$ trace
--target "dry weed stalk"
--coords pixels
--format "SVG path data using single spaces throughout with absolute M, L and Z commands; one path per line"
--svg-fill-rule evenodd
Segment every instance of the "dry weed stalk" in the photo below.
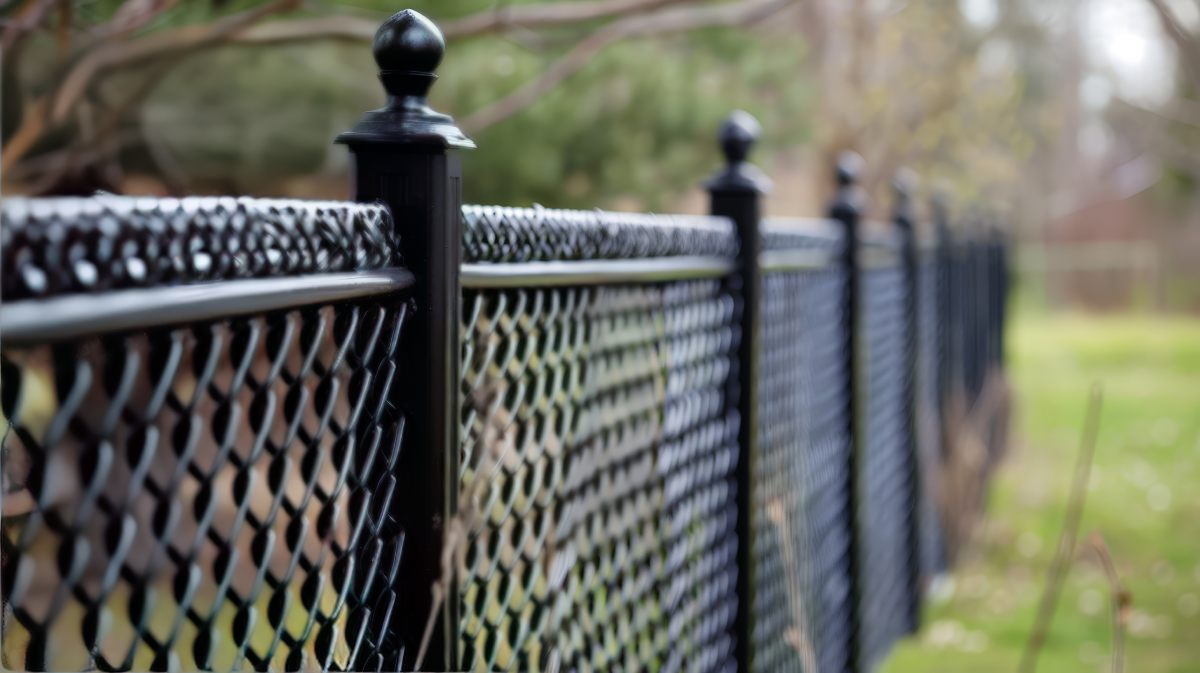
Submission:
M 974 406 L 968 409 L 965 392 L 960 390 L 951 395 L 946 404 L 943 424 L 944 456 L 938 467 L 939 471 L 936 481 L 936 499 L 944 532 L 947 561 L 952 567 L 962 558 L 982 519 L 982 509 L 988 476 L 1007 448 L 1007 435 L 1011 412 L 1011 389 L 1002 371 L 996 368 L 989 373 L 980 395 Z
M 1131 592 L 1122 584 L 1110 551 L 1100 531 L 1094 531 L 1089 537 L 1089 547 L 1096 556 L 1103 569 L 1110 588 L 1112 629 L 1111 672 L 1122 673 L 1124 669 L 1125 634 L 1133 602 Z
M 500 393 L 496 384 L 473 390 L 471 402 L 480 418 L 486 419 L 476 442 L 476 452 L 479 457 L 473 477 L 459 493 L 456 513 L 448 519 L 444 530 L 439 573 L 439 579 L 431 586 L 432 602 L 415 663 L 416 670 L 421 669 L 436 624 L 444 603 L 450 598 L 449 588 L 461 575 L 461 569 L 465 567 L 465 557 L 468 544 L 486 519 L 486 514 L 477 504 L 485 502 L 491 479 L 503 463 L 506 454 L 515 454 L 515 432 L 510 416 L 501 405 L 492 406 Z
M 814 646 L 809 637 L 811 630 L 804 609 L 804 599 L 802 589 L 789 580 L 786 585 L 787 601 L 793 622 L 783 635 L 785 641 L 798 655 L 802 664 L 802 671 L 817 671 L 817 661 Z M 787 508 L 781 498 L 777 497 L 768 502 L 766 508 L 767 519 L 777 528 L 785 567 L 794 569 L 800 567 L 801 561 L 795 556 L 792 537 L 792 528 L 788 521 Z
M 1037 659 L 1048 633 L 1066 575 L 1074 558 L 1079 526 L 1086 500 L 1086 493 L 1097 439 L 1102 401 L 1102 390 L 1099 385 L 1094 385 L 1091 392 L 1079 452 L 1077 458 L 1066 512 L 1055 555 L 1049 567 L 1034 626 L 1022 655 L 1018 671 L 1022 673 L 1031 673 L 1036 670 Z
M 493 331 L 486 329 L 476 336 L 476 342 L 468 357 L 475 365 L 488 369 L 484 376 L 485 383 L 471 390 L 469 398 L 477 419 L 483 419 L 474 444 L 474 463 L 463 467 L 471 472 L 471 478 L 463 480 L 458 496 L 456 513 L 448 519 L 444 530 L 438 580 L 431 586 L 432 602 L 415 662 L 415 670 L 421 670 L 441 610 L 453 595 L 449 589 L 466 575 L 466 551 L 486 529 L 489 516 L 488 493 L 502 469 L 518 470 L 522 459 L 517 443 L 519 421 L 514 412 L 502 404 L 509 386 L 504 375 L 491 361 L 495 348 L 489 342 L 500 337 Z M 556 533 L 553 521 L 544 541 L 545 551 L 542 560 L 545 572 L 549 573 L 557 550 Z M 552 430 L 546 433 L 544 450 L 551 455 L 561 455 L 563 445 L 561 437 Z M 557 668 L 552 661 L 550 671 Z

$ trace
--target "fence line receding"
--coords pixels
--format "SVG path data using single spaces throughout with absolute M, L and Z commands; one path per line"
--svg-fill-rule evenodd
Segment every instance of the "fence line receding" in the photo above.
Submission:
M 954 224 L 940 205 L 928 227 L 916 216 L 908 183 L 900 184 L 893 221 L 867 222 L 854 159 L 842 160 L 828 218 L 762 218 L 771 183 L 747 159 L 759 131 L 753 117 L 735 112 L 718 135 L 726 163 L 708 182 L 712 215 L 690 216 L 462 205 L 459 152 L 475 145 L 424 100 L 442 51 L 441 33 L 422 16 L 406 9 L 382 25 L 374 47 L 389 102 L 339 138 L 356 157 L 355 201 L 123 197 L 8 199 L 0 232 L 0 399 L 4 422 L 0 663 L 11 670 L 453 670 L 866 671 L 877 667 L 895 641 L 918 627 L 923 589 L 950 560 L 957 531 L 943 513 L 951 438 L 1003 367 L 1005 244 L 990 228 Z M 992 427 L 984 442 L 993 451 L 1004 430 Z

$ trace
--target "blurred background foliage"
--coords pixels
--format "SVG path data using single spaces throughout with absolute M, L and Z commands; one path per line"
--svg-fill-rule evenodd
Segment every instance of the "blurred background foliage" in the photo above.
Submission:
M 448 51 L 432 94 L 434 107 L 454 115 L 480 146 L 466 155 L 466 199 L 473 202 L 702 212 L 706 203 L 697 185 L 719 164 L 712 132 L 731 109 L 744 108 L 761 119 L 766 135 L 754 157 L 778 184 L 767 205 L 770 214 L 819 214 L 828 195 L 830 159 L 845 148 L 864 154 L 874 218 L 887 217 L 890 178 L 902 165 L 916 170 L 927 190 L 944 189 L 960 204 L 985 204 L 1023 243 L 1018 259 L 1023 296 L 1039 304 L 1200 310 L 1200 271 L 1189 261 L 1200 253 L 1200 100 L 1200 3 L 1193 0 L 359 0 L 0 0 L 3 47 L 3 192 L 83 195 L 95 191 L 184 195 L 210 193 L 339 198 L 347 194 L 348 154 L 330 140 L 383 100 L 368 46 L 378 23 L 405 3 L 435 19 L 447 33 Z M 956 222 L 980 221 L 979 213 L 959 205 Z
M 362 111 L 383 101 L 366 40 L 317 37 L 250 46 L 228 37 L 205 48 L 167 49 L 151 60 L 96 73 L 67 114 L 47 126 L 22 158 L 6 161 L 6 190 L 60 193 L 136 189 L 181 193 L 210 192 L 309 196 L 344 194 L 346 152 L 330 143 L 335 134 L 352 126 Z M 666 34 L 663 39 L 631 40 L 601 51 L 568 79 L 510 117 L 470 129 L 482 149 L 466 156 L 468 200 L 491 202 L 530 202 L 583 207 L 630 199 L 652 208 L 666 208 L 716 164 L 713 130 L 734 104 L 758 113 L 768 131 L 764 147 L 803 143 L 809 135 L 812 86 L 800 77 L 805 53 L 783 30 L 764 38 L 746 30 L 711 28 Z M 529 34 L 496 30 L 451 41 L 432 103 L 462 120 L 535 78 L 604 20 L 575 22 Z M 63 69 L 79 59 L 99 58 L 87 40 L 133 2 L 76 3 L 68 20 L 49 10 L 41 30 L 30 32 L 18 53 L 5 58 L 4 135 L 9 146 L 23 123 L 40 117 L 37 98 L 58 95 Z M 155 18 L 123 39 L 126 43 L 191 26 L 205 26 L 271 4 L 260 2 L 189 3 L 143 2 Z M 382 1 L 305 5 L 272 14 L 301 20 L 329 13 L 376 25 L 398 6 Z M 494 5 L 476 0 L 407 3 L 440 22 L 488 11 Z M 69 37 L 60 39 L 58 21 L 70 20 Z
M 498 2 L 478 0 L 408 2 L 444 25 L 526 7 L 615 7 L 592 18 L 528 25 L 507 23 L 457 36 L 452 32 L 433 102 L 462 121 L 481 146 L 467 157 L 469 200 L 582 206 L 623 204 L 658 209 L 674 207 L 717 162 L 711 133 L 731 108 L 741 107 L 758 116 L 767 132 L 757 158 L 767 166 L 783 166 L 786 181 L 798 182 L 838 149 L 855 148 L 867 156 L 876 188 L 901 164 L 910 164 L 967 196 L 999 187 L 1016 189 L 1021 168 L 1049 130 L 1041 121 L 1046 95 L 1037 95 L 1022 67 L 981 67 L 976 57 L 983 41 L 966 26 L 954 0 L 847 5 L 779 0 L 728 2 L 632 1 Z M 328 140 L 381 99 L 365 38 L 315 30 L 292 39 L 256 43 L 243 39 L 244 31 L 265 25 L 349 19 L 364 30 L 398 8 L 394 0 L 339 3 L 138 0 L 66 2 L 10 2 L 8 30 L 41 11 L 27 30 L 6 40 L 4 138 L 23 155 L 5 152 L 8 191 L 63 192 L 137 188 L 177 193 L 338 194 L 347 159 Z M 562 80 L 505 116 L 488 116 L 491 106 L 569 59 L 581 42 L 630 19 L 643 25 L 607 42 Z M 113 51 L 190 28 L 209 29 L 225 20 L 239 27 L 200 46 L 168 41 L 145 58 L 113 58 Z M 787 209 L 819 209 L 820 172 Z M 29 147 L 15 137 L 32 118 L 44 127 Z M 86 77 L 70 77 L 89 62 L 97 65 Z M 42 97 L 57 99 L 49 112 L 37 104 Z M 1023 40 L 1036 42 L 1044 37 L 1033 30 Z

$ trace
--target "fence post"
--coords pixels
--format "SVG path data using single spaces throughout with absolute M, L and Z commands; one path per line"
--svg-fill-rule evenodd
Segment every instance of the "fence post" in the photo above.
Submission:
M 953 280 L 951 273 L 952 243 L 949 229 L 946 196 L 940 190 L 934 194 L 930 203 L 935 245 L 935 266 L 936 270 L 935 291 L 937 343 L 936 386 L 937 421 L 939 425 L 939 458 L 945 459 L 948 454 L 946 431 L 946 421 L 952 385 L 952 364 L 953 360 L 951 287 Z
M 865 195 L 857 183 L 863 160 L 857 153 L 845 152 L 837 159 L 836 172 L 837 189 L 828 209 L 828 216 L 842 225 L 844 233 L 844 243 L 842 265 L 846 272 L 845 303 L 844 317 L 848 349 L 846 366 L 849 409 L 847 428 L 849 447 L 847 458 L 847 474 L 848 512 L 851 528 L 847 562 L 850 566 L 849 600 L 853 616 L 848 645 L 849 671 L 860 671 L 862 664 L 859 644 L 862 622 L 860 599 L 860 546 L 858 537 L 859 465 L 865 454 L 863 403 L 860 393 L 865 370 L 862 360 L 863 341 L 860 326 L 859 222 L 866 205 Z
M 972 407 L 978 402 L 983 386 L 986 353 L 988 348 L 984 323 L 986 316 L 987 273 L 985 255 L 986 227 L 983 214 L 976 204 L 966 221 L 967 241 L 966 247 L 965 272 L 970 275 L 967 284 L 969 291 L 965 304 L 969 321 L 969 379 L 968 408 Z
M 969 410 L 975 401 L 975 377 L 977 336 L 976 325 L 976 314 L 978 294 L 978 274 L 975 262 L 975 242 L 976 212 L 975 208 L 969 208 L 961 215 L 959 233 L 961 237 L 958 245 L 960 274 L 959 281 L 960 292 L 957 304 L 961 313 L 962 353 L 962 385 L 964 393 L 965 410 Z
M 402 365 L 394 403 L 406 411 L 405 437 L 396 473 L 404 475 L 404 487 L 397 489 L 389 516 L 405 531 L 405 547 L 394 590 L 403 604 L 394 608 L 400 643 L 409 648 L 399 666 L 418 666 L 423 670 L 455 670 L 457 662 L 457 593 L 451 586 L 436 620 L 432 587 L 439 578 L 443 528 L 455 507 L 458 478 L 458 412 L 461 215 L 461 166 L 454 150 L 475 147 L 450 118 L 431 109 L 425 100 L 444 52 L 444 39 L 438 28 L 420 13 L 405 9 L 385 21 L 376 32 L 373 49 L 388 102 L 382 109 L 367 112 L 353 129 L 338 136 L 337 142 L 349 146 L 355 161 L 355 200 L 384 202 L 392 213 L 401 260 L 415 274 L 414 309 L 404 335 Z M 424 662 L 416 662 L 426 623 L 434 623 Z
M 741 300 L 736 405 L 739 416 L 739 457 L 736 470 L 737 492 L 738 578 L 737 582 L 738 606 L 735 626 L 738 669 L 744 673 L 750 670 L 752 628 L 753 546 L 751 541 L 752 525 L 752 488 L 758 431 L 758 379 L 760 355 L 761 276 L 759 268 L 759 258 L 762 246 L 759 227 L 762 196 L 770 189 L 771 182 L 759 169 L 745 160 L 762 129 L 753 116 L 741 110 L 732 113 L 721 126 L 718 139 L 727 164 L 705 184 L 710 196 L 711 214 L 727 217 L 733 221 L 739 241 L 739 250 L 732 290 Z
M 923 492 L 918 412 L 919 348 L 919 334 L 921 302 L 918 277 L 919 267 L 917 239 L 911 193 L 916 178 L 910 171 L 900 170 L 893 181 L 895 199 L 893 221 L 901 237 L 902 268 L 906 300 L 905 315 L 905 360 L 907 368 L 907 380 L 904 395 L 904 434 L 908 441 L 909 479 L 909 502 L 912 508 L 909 513 L 908 542 L 909 584 L 908 627 L 911 633 L 919 627 L 922 577 L 921 568 L 921 537 L 920 504 Z
M 1003 369 L 1005 357 L 1005 330 L 1007 319 L 1007 299 L 1010 281 L 1008 266 L 1008 252 L 1009 238 L 1002 222 L 998 219 L 993 228 L 992 244 L 993 248 L 993 287 L 991 299 L 994 309 L 993 337 L 994 341 L 993 366 L 998 369 Z

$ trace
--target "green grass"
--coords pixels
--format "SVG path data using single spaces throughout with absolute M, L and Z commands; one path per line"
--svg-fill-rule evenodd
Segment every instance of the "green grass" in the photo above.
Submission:
M 883 668 L 886 673 L 953 671 L 1016 671 L 1021 652 L 1030 632 L 1047 567 L 1057 544 L 1091 384 L 1100 383 L 1104 392 L 1099 439 L 1080 532 L 1081 544 L 1094 530 L 1104 537 L 1134 603 L 1128 622 L 1125 670 L 1136 673 L 1200 671 L 1200 321 L 1136 316 L 1050 316 L 1018 314 L 1010 334 L 1009 362 L 1017 403 L 1014 447 L 996 475 L 989 498 L 987 519 L 973 553 L 954 573 L 953 590 L 927 604 L 922 632 L 899 645 Z M 1073 565 L 1037 668 L 1045 672 L 1108 671 L 1111 641 L 1110 589 L 1093 555 L 1084 552 Z

